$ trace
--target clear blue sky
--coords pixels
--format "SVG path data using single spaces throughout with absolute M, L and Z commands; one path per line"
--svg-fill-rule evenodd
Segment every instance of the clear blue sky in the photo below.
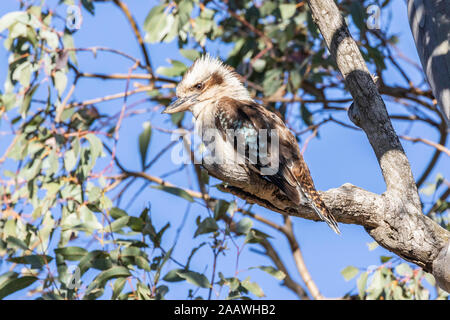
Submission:
M 359 225 L 341 225 L 342 236 L 337 236 L 323 223 L 318 223 L 294 217 L 295 229 L 305 260 L 313 279 L 326 297 L 340 297 L 355 287 L 355 281 L 345 282 L 339 271 L 350 265 L 363 268 L 379 264 L 379 256 L 391 254 L 380 247 L 370 252 L 366 244 L 373 241 Z M 318 189 L 325 190 L 336 187 L 348 182 L 376 193 L 382 193 L 385 187 L 375 156 L 364 133 L 343 128 L 335 124 L 330 124 L 320 129 L 320 139 L 314 139 L 309 144 L 305 156 Z M 75 35 L 76 47 L 106 46 L 118 49 L 137 57 L 141 54 L 124 16 L 111 3 L 97 4 L 95 18 L 83 10 L 84 19 L 82 27 Z M 130 215 L 138 215 L 147 204 L 151 203 L 153 221 L 159 229 L 170 220 L 172 227 L 166 236 L 164 245 L 167 249 L 172 243 L 188 203 L 162 191 L 146 188 L 127 210 Z M 126 168 L 139 170 L 140 162 L 137 139 L 144 121 L 150 120 L 153 126 L 171 128 L 169 116 L 149 113 L 125 120 L 120 131 L 120 141 L 118 147 L 118 157 Z M 387 23 L 391 14 L 390 32 L 398 35 L 400 39 L 399 48 L 412 60 L 419 62 L 407 19 L 405 1 L 395 0 L 387 9 L 382 11 L 382 23 Z M 90 53 L 79 53 L 78 58 L 80 70 L 87 72 L 116 73 L 127 73 L 131 65 L 122 59 L 110 54 L 99 53 L 95 60 Z M 191 249 L 206 238 L 192 239 L 195 228 L 195 218 L 199 215 L 206 217 L 207 213 L 201 205 L 193 204 L 181 233 L 174 255 L 179 261 L 185 261 Z M 125 81 L 103 81 L 82 79 L 73 94 L 79 101 L 125 91 Z M 251 279 L 260 283 L 268 299 L 296 299 L 295 295 L 263 272 L 242 272 L 241 279 L 251 274 Z M 416 178 L 421 174 L 434 149 L 422 145 L 402 142 Z M 168 65 L 167 58 L 177 59 L 189 63 L 178 52 L 176 43 L 148 45 L 153 66 Z M 281 235 L 255 222 L 257 227 L 273 236 L 272 240 L 279 253 L 287 252 L 283 259 L 294 278 L 301 283 L 291 256 L 288 243 Z M 205 273 L 209 277 L 212 264 L 211 251 L 205 245 L 192 261 L 191 268 L 195 271 Z M 272 264 L 269 260 L 247 248 L 240 256 L 239 270 L 243 270 L 249 267 Z M 126 1 L 141 26 L 147 14 L 157 1 L 130 0 Z M 197 189 L 193 172 L 190 168 L 168 177 L 168 181 L 180 186 Z M 232 276 L 235 268 L 236 250 L 231 244 L 227 255 L 219 258 L 219 269 L 227 276 Z M 150 150 L 150 159 L 168 143 L 168 136 L 154 130 Z M 170 160 L 169 152 L 148 172 L 153 175 L 160 175 L 175 169 Z M 119 112 L 122 105 L 122 99 L 96 105 L 103 111 L 112 114 Z M 435 140 L 436 132 L 416 124 L 410 134 Z M 3 83 L 7 68 L 7 53 L 1 44 L 0 49 L 0 84 Z M 18 0 L 2 0 L 0 15 L 18 9 Z M 402 78 L 390 66 L 385 75 L 390 83 L 404 84 Z M 433 179 L 438 172 L 448 171 L 448 160 L 443 155 L 429 179 Z M 226 58 L 227 46 L 212 43 L 210 53 Z M 281 223 L 282 219 L 280 215 L 255 206 L 254 211 Z M 177 291 L 170 291 L 167 298 L 185 298 L 187 293 L 182 284 Z M 4 153 L 12 136 L 0 136 L 0 155 Z M 121 205 L 127 204 L 131 196 L 143 185 L 139 183 L 132 187 Z M 421 78 L 420 74 L 406 66 L 416 84 Z M 129 98 L 130 104 L 144 98 L 145 94 Z M 407 128 L 402 124 L 393 123 L 400 134 Z M 399 107 L 387 102 L 388 110 L 395 110 Z M 347 121 L 345 113 L 335 117 Z M 2 122 L 0 131 L 7 131 L 7 126 Z M 45 1 L 52 8 L 57 1 Z M 212 191 L 213 195 L 224 197 L 219 191 Z M 0 265 L 0 273 L 6 272 L 4 265 Z M 27 298 L 24 294 L 18 294 L 16 298 Z M 150 107 L 141 104 L 138 108 Z M 64 15 L 64 11 L 60 9 L 59 14 Z M 172 263 L 171 268 L 178 267 Z

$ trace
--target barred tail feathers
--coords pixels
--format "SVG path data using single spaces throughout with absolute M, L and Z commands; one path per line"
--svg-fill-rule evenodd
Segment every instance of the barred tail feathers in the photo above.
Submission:
M 337 234 L 341 234 L 337 222 L 332 214 L 331 214 L 326 207 L 323 213 L 320 208 L 318 208 L 312 201 L 311 204 L 313 208 L 321 220 L 325 221 L 329 226 L 329 227 L 333 229 L 333 231 Z
M 303 187 L 302 189 L 300 185 L 300 190 L 307 199 L 320 219 L 327 223 L 330 228 L 337 234 L 341 234 L 339 229 L 338 224 L 335 218 L 328 209 L 323 202 L 318 192 L 314 189 L 309 192 L 304 192 Z

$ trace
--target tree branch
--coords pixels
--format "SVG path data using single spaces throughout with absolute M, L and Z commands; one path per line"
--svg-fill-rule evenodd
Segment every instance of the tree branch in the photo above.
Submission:
M 362 225 L 371 236 L 382 246 L 403 258 L 416 264 L 428 272 L 432 272 L 441 287 L 450 292 L 450 254 L 448 247 L 450 233 L 422 213 L 421 203 L 409 163 L 398 137 L 393 128 L 384 103 L 362 57 L 357 45 L 350 35 L 344 20 L 333 0 L 308 0 L 313 16 L 354 100 L 348 111 L 351 121 L 365 132 L 379 163 L 386 185 L 386 191 L 380 195 L 370 192 L 349 184 L 321 193 L 325 203 L 339 222 Z M 315 220 L 319 220 L 313 209 L 306 203 L 299 207 L 294 204 L 275 186 L 244 167 L 235 167 L 225 164 L 205 164 L 204 166 L 211 175 L 228 183 L 219 187 L 222 191 L 229 192 L 251 203 L 255 203 L 279 213 Z
M 136 22 L 128 8 L 126 4 L 119 0 L 113 0 L 113 1 L 122 11 L 125 15 L 129 22 L 132 28 L 136 38 L 140 46 L 146 65 L 146 67 L 149 72 L 149 73 L 153 75 L 153 72 L 151 63 L 149 55 L 143 39 L 138 26 Z

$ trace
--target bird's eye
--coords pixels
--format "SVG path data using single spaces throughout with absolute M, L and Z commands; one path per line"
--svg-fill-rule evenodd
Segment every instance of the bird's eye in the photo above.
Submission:
M 203 83 L 198 83 L 194 86 L 195 88 L 195 89 L 199 90 L 203 89 Z

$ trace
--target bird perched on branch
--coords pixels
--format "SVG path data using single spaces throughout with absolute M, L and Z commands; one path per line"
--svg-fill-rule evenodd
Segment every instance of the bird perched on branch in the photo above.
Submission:
M 235 166 L 246 166 L 267 181 L 275 185 L 296 205 L 310 205 L 315 211 L 321 220 L 325 221 L 336 233 L 340 233 L 336 220 L 325 205 L 315 187 L 309 170 L 300 152 L 296 139 L 279 117 L 254 101 L 233 68 L 224 64 L 218 59 L 214 58 L 207 54 L 196 60 L 186 72 L 176 88 L 177 100 L 166 108 L 163 112 L 169 114 L 190 110 L 193 114 L 197 132 L 203 133 L 203 138 L 209 149 L 214 145 L 214 152 L 221 156 L 213 158 L 217 161 L 234 161 Z M 212 140 L 204 138 L 205 133 L 209 130 L 217 133 Z

